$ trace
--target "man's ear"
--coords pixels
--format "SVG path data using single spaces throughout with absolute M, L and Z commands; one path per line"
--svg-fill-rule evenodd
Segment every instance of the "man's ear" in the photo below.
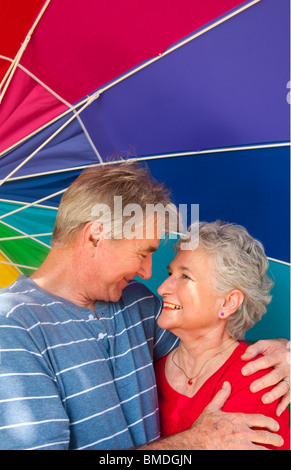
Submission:
M 94 246 L 96 247 L 99 241 L 103 238 L 104 238 L 103 224 L 101 222 L 95 221 L 91 223 L 91 236 Z
M 93 257 L 96 248 L 101 239 L 104 238 L 104 235 L 102 223 L 97 221 L 91 221 L 86 224 L 85 225 L 82 230 L 82 242 L 83 246 L 92 254 Z
M 220 314 L 219 312 L 219 317 L 224 319 L 229 317 L 230 316 L 235 313 L 242 304 L 244 299 L 244 295 L 242 291 L 238 289 L 233 289 L 224 296 L 224 300 L 222 304 Z

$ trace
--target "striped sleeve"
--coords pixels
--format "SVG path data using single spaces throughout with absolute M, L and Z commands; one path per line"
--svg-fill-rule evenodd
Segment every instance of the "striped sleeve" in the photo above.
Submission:
M 50 449 L 54 450 L 67 449 L 69 444 L 69 421 L 60 397 L 57 383 L 49 363 L 41 354 L 28 331 L 14 320 L 0 316 L 0 450 Z
M 160 298 L 154 296 L 155 302 L 155 319 L 153 324 L 155 329 L 154 339 L 153 360 L 156 361 L 168 354 L 171 350 L 177 346 L 179 339 L 173 335 L 170 331 L 164 330 L 159 327 L 157 323 L 158 317 L 160 316 L 162 308 L 162 302 Z

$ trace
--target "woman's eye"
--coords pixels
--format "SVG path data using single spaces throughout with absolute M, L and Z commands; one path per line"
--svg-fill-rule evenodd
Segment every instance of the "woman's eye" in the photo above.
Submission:
M 190 280 L 191 278 L 185 274 L 182 275 L 183 279 Z

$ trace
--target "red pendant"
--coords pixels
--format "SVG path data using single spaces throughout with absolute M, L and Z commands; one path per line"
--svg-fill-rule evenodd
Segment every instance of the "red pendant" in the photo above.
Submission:
M 192 381 L 190 380 L 188 380 L 188 384 L 191 385 L 192 385 Z

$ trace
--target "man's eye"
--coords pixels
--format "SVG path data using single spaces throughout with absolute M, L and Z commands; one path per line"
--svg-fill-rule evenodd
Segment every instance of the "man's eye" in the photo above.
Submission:
M 147 255 L 141 253 L 139 254 L 142 259 L 145 259 Z
M 191 280 L 191 278 L 185 274 L 182 275 L 183 279 Z

